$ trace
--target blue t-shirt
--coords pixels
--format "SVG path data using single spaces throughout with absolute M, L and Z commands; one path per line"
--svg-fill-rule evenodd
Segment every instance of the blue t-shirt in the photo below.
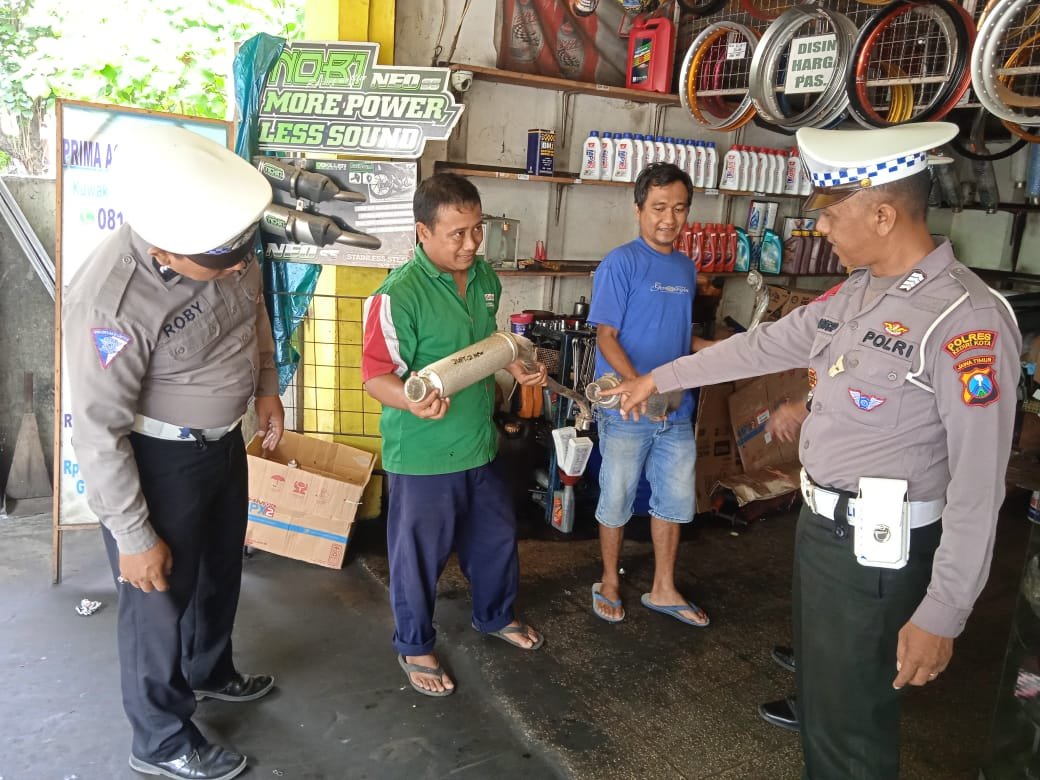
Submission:
M 588 322 L 612 326 L 618 330 L 620 343 L 638 373 L 643 374 L 691 352 L 693 305 L 696 288 L 696 267 L 687 256 L 678 252 L 663 254 L 655 250 L 640 237 L 611 251 L 595 271 Z M 693 393 L 686 391 L 679 409 L 669 415 L 669 419 L 690 419 L 694 409 Z M 615 371 L 597 348 L 595 377 Z

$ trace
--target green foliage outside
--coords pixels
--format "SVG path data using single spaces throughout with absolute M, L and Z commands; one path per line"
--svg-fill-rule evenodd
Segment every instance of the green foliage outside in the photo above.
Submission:
M 5 0 L 0 6 L 0 172 L 40 175 L 48 171 L 53 161 L 48 160 L 48 118 L 56 98 L 83 100 L 213 118 L 227 118 L 232 79 L 231 68 L 235 43 L 264 32 L 291 40 L 302 37 L 302 0 L 94 0 L 85 3 L 66 0 Z

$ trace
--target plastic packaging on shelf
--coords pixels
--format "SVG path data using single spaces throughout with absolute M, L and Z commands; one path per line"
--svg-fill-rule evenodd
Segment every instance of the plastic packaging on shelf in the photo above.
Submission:
M 598 131 L 592 130 L 583 145 L 582 150 L 581 168 L 579 174 L 581 179 L 594 180 L 600 180 L 600 140 Z

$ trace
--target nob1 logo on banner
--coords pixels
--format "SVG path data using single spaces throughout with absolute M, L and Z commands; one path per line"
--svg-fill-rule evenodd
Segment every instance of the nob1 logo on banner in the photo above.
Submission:
M 295 42 L 286 45 L 268 77 L 259 105 L 258 141 L 261 152 L 318 152 L 365 156 L 380 156 L 415 159 L 423 154 L 427 140 L 446 140 L 465 108 L 456 102 L 449 88 L 450 74 L 449 68 L 388 66 L 377 65 L 379 44 L 358 42 Z

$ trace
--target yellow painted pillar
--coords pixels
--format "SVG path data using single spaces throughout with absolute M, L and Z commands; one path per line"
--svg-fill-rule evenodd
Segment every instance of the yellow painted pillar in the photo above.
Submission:
M 314 315 L 305 326 L 304 383 L 306 390 L 304 422 L 309 430 L 328 432 L 336 441 L 379 454 L 381 450 L 378 426 L 380 405 L 364 392 L 360 373 L 363 325 L 361 315 L 363 300 L 379 286 L 388 274 L 385 270 L 359 267 L 325 268 L 318 284 L 313 305 Z M 380 44 L 379 64 L 393 64 L 396 0 L 307 0 L 304 15 L 305 39 L 312 40 L 372 41 Z M 358 518 L 370 518 L 379 515 L 382 479 L 374 476 L 364 495 Z

